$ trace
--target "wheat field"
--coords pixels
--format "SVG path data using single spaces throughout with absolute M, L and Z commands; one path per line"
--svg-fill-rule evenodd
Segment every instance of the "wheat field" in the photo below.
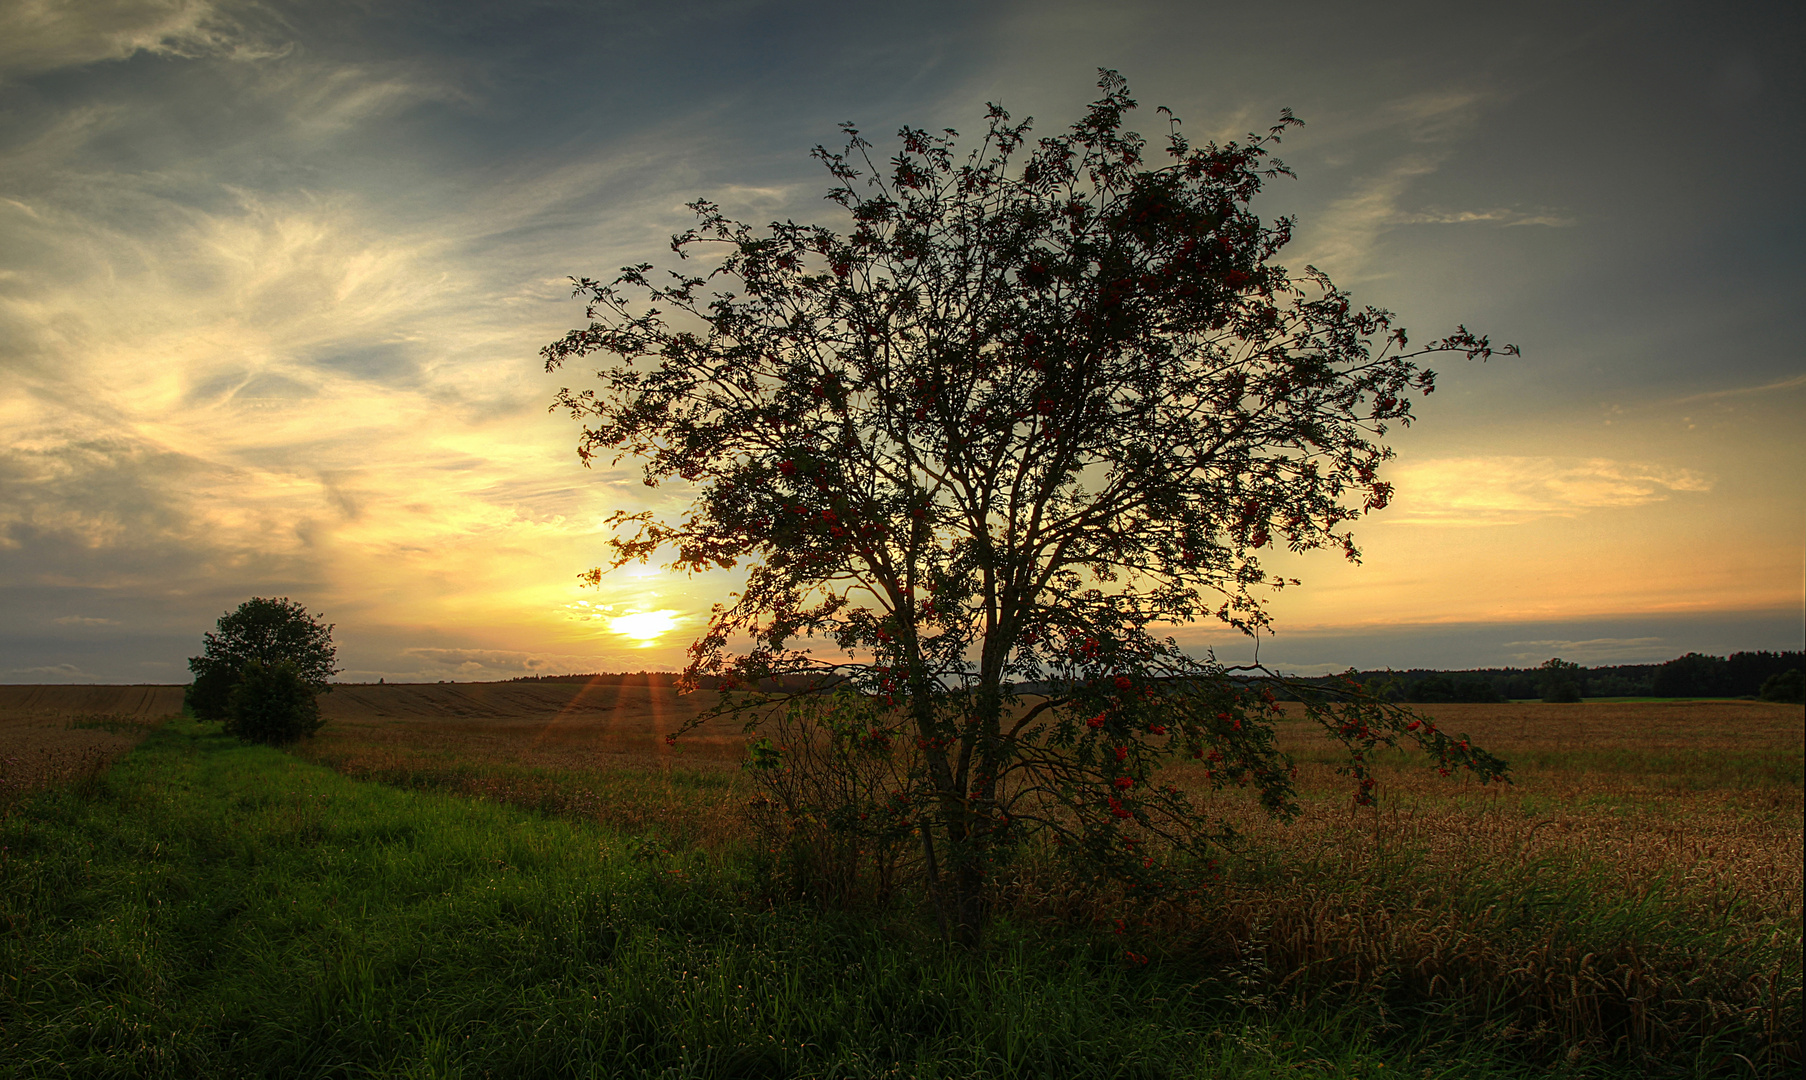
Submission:
M 1724 1039 L 1758 1049 L 1763 1071 L 1799 1062 L 1804 709 L 1758 701 L 1419 706 L 1420 711 L 1512 763 L 1510 785 L 1439 778 L 1401 751 L 1381 760 L 1376 805 L 1356 808 L 1329 740 L 1292 713 L 1280 722 L 1281 745 L 1297 759 L 1301 818 L 1285 826 L 1264 819 L 1241 792 L 1201 793 L 1210 811 L 1236 823 L 1247 841 L 1203 895 L 1149 902 L 1113 893 L 1029 852 L 997 882 L 998 910 L 1010 918 L 1121 936 L 1142 954 L 1200 960 L 1245 982 L 1252 1001 L 1360 1003 L 1398 1021 L 1440 1011 L 1490 1037 L 1550 1058 L 1705 1053 Z M 741 768 L 745 736 L 731 721 L 713 721 L 669 746 L 667 738 L 718 701 L 711 691 L 679 696 L 667 675 L 492 684 L 342 685 L 320 699 L 327 727 L 292 752 L 355 778 L 458 794 L 596 822 L 667 848 L 725 854 L 746 849 L 753 784 Z M 54 782 L 94 775 L 180 704 L 180 687 L 0 687 L 0 760 L 10 798 Z

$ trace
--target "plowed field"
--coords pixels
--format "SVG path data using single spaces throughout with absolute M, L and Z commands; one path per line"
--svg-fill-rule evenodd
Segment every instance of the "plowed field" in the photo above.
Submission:
M 28 716 L 41 718 L 54 716 L 103 715 L 157 719 L 180 712 L 184 688 L 180 685 L 0 685 L 0 724 Z

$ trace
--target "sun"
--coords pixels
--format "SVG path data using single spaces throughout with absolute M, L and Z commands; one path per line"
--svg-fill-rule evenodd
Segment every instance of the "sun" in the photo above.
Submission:
M 679 613 L 668 608 L 656 611 L 632 613 L 607 619 L 610 629 L 616 634 L 639 641 L 642 647 L 650 647 L 663 635 L 676 627 Z

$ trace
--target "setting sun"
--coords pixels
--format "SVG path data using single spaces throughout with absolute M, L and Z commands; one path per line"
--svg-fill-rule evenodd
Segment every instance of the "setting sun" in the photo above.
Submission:
M 639 641 L 642 647 L 650 647 L 664 634 L 676 627 L 679 613 L 668 608 L 658 611 L 633 613 L 608 619 L 609 627 L 614 633 Z

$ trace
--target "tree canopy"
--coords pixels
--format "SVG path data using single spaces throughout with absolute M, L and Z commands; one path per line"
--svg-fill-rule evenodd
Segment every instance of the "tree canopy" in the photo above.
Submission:
M 1553 657 L 1539 667 L 1539 687 L 1543 702 L 1560 703 L 1577 703 L 1582 700 L 1580 682 L 1582 670 L 1578 664 Z
M 1294 222 L 1263 220 L 1248 206 L 1264 184 L 1289 171 L 1272 153 L 1293 116 L 1242 142 L 1192 144 L 1172 116 L 1157 148 L 1122 126 L 1134 103 L 1120 75 L 1102 72 L 1099 98 L 1067 132 L 1039 139 L 993 104 L 979 145 L 962 155 L 956 131 L 901 130 L 899 152 L 882 163 L 851 124 L 842 151 L 817 147 L 846 231 L 782 220 L 756 229 L 699 200 L 696 225 L 672 239 L 679 260 L 708 260 L 703 271 L 630 266 L 610 281 L 575 279 L 590 321 L 544 349 L 547 370 L 595 354 L 614 358 L 594 388 L 560 390 L 556 401 L 582 423 L 581 460 L 638 458 L 648 486 L 678 479 L 695 497 L 679 520 L 623 512 L 614 517 L 613 566 L 667 551 L 678 570 L 745 567 L 746 580 L 692 648 L 689 676 L 733 686 L 834 685 L 887 708 L 870 722 L 915 747 L 919 789 L 899 792 L 959 927 L 982 925 L 985 869 L 1027 831 L 1050 831 L 1060 844 L 1150 886 L 1175 875 L 1147 844 L 1199 858 L 1215 838 L 1184 791 L 1152 782 L 1157 765 L 1174 756 L 1198 759 L 1209 783 L 1253 783 L 1274 813 L 1290 810 L 1289 765 L 1273 744 L 1271 694 L 1183 651 L 1162 628 L 1212 617 L 1251 632 L 1265 626 L 1264 594 L 1285 584 L 1261 564 L 1266 550 L 1332 548 L 1357 559 L 1351 522 L 1388 504 L 1385 437 L 1436 384 L 1426 354 L 1493 355 L 1488 339 L 1463 329 L 1415 348 L 1388 311 L 1358 306 L 1314 267 L 1294 276 L 1275 261 Z M 1497 776 L 1503 764 L 1349 685 L 1344 693 L 1312 692 L 1310 707 L 1348 747 L 1358 798 L 1370 791 L 1366 754 L 1401 735 L 1420 742 L 1439 764 Z
M 300 603 L 286 598 L 253 597 L 218 619 L 215 632 L 204 634 L 203 654 L 187 661 L 195 679 L 190 688 L 187 704 L 202 719 L 226 719 L 231 709 L 232 694 L 248 664 L 254 661 L 271 671 L 284 664 L 291 668 L 293 680 L 317 693 L 328 689 L 331 677 L 338 673 L 331 623 L 323 625 Z

